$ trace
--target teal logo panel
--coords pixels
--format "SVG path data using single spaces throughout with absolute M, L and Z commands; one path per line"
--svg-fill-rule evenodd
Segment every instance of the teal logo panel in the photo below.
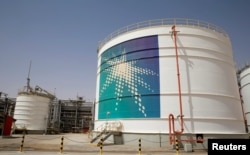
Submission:
M 99 99 L 99 104 L 98 119 L 109 119 L 132 118 L 160 118 L 160 93 L 159 70 L 159 57 L 158 40 L 158 36 L 149 36 L 147 37 L 139 38 L 121 43 L 108 49 L 101 54 L 100 76 Z

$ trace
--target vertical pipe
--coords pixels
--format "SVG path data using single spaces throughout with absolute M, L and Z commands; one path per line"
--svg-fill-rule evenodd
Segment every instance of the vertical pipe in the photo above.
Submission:
M 181 86 L 180 77 L 179 60 L 178 52 L 177 41 L 176 36 L 178 31 L 176 31 L 175 26 L 174 24 L 172 27 L 172 31 L 171 31 L 174 41 L 175 50 L 176 60 L 177 77 L 178 84 L 178 88 L 179 104 L 179 109 L 180 113 L 179 117 L 180 117 L 181 130 L 179 131 L 175 130 L 174 121 L 174 116 L 173 114 L 169 114 L 169 137 L 170 143 L 171 145 L 174 138 L 175 141 L 175 136 L 173 139 L 174 134 L 182 134 L 184 130 L 183 116 L 182 99 Z
M 58 112 L 59 112 L 58 116 L 58 120 L 59 126 L 58 127 L 59 133 L 63 128 L 61 130 L 61 100 L 59 100 L 58 105 L 59 103 L 58 107 L 59 105 L 58 109 L 59 107 Z
M 181 125 L 183 128 L 183 118 L 182 103 L 182 96 L 181 87 L 180 76 L 179 61 L 178 51 L 177 44 L 176 36 L 178 31 L 175 30 L 175 24 L 172 28 L 172 30 L 174 37 L 175 50 L 176 58 L 177 75 L 178 81 L 178 87 L 179 99 L 180 111 Z

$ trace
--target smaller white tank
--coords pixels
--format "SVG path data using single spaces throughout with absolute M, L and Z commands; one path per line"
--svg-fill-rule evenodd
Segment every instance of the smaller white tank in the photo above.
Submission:
M 23 129 L 35 131 L 41 131 L 46 129 L 47 125 L 47 119 L 49 110 L 50 98 L 44 96 L 40 96 L 36 94 L 19 94 L 16 100 L 16 104 L 15 108 L 14 117 L 16 120 L 16 125 L 18 129 Z
M 243 105 L 245 116 L 247 120 L 247 126 L 249 134 L 250 132 L 250 65 L 245 66 L 243 69 L 242 68 L 239 74 L 239 77 L 241 89 L 241 93 L 243 101 Z

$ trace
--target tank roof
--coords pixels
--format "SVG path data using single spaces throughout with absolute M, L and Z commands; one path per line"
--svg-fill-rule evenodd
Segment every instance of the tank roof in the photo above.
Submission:
M 221 28 L 215 25 L 205 21 L 193 19 L 175 18 L 170 18 L 168 19 L 159 19 L 144 21 L 129 25 L 121 28 L 108 35 L 108 36 L 101 41 L 99 41 L 98 50 L 106 43 L 116 37 L 122 34 L 124 34 L 130 31 L 139 29 L 143 28 L 159 26 L 170 25 L 184 25 L 195 26 L 209 29 L 221 33 L 226 37 L 228 38 L 228 34 Z
M 250 64 L 245 64 L 244 66 L 238 69 L 237 73 L 239 74 L 243 72 L 245 70 L 249 68 L 250 68 Z
M 30 87 L 25 86 L 24 88 L 18 91 L 18 95 L 30 95 L 39 96 L 46 97 L 50 99 L 52 99 L 56 98 L 55 95 L 52 94 L 38 86 L 34 87 L 36 88 L 34 90 L 33 88 L 29 86 Z

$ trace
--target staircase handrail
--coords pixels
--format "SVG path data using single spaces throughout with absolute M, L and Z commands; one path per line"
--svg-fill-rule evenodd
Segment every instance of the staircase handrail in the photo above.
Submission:
M 111 131 L 116 132 L 123 130 L 122 129 L 122 123 L 119 121 L 106 121 L 106 122 L 102 124 L 98 127 L 95 129 L 93 130 L 101 132 L 105 131 L 108 132 L 113 132 Z

